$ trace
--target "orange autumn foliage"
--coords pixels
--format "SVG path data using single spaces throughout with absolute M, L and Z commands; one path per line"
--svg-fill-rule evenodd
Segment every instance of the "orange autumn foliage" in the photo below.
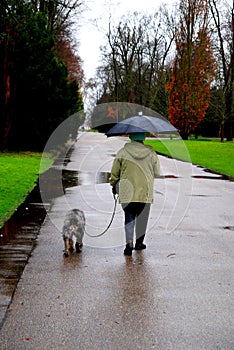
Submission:
M 187 139 L 189 134 L 194 131 L 205 116 L 205 113 L 209 105 L 210 97 L 210 86 L 214 77 L 215 67 L 215 63 L 209 37 L 206 29 L 204 28 L 198 31 L 196 40 L 184 40 L 185 37 L 177 35 L 176 40 L 176 56 L 173 67 L 171 80 L 169 84 L 167 84 L 167 90 L 169 93 L 169 120 L 180 132 L 182 138 Z M 180 29 L 183 31 L 184 27 Z
M 58 41 L 56 45 L 56 51 L 59 58 L 60 59 L 65 63 L 68 71 L 68 81 L 71 82 L 75 80 L 76 81 L 81 85 L 84 78 L 84 74 L 82 66 L 82 61 L 80 57 L 75 51 L 75 45 L 72 45 L 71 41 L 64 37 Z

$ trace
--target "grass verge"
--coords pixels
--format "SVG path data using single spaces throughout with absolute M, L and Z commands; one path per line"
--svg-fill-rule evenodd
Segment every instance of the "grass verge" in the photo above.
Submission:
M 35 186 L 38 178 L 39 172 L 43 172 L 50 167 L 53 161 L 51 158 L 43 158 L 43 163 L 41 166 L 41 153 L 24 152 L 16 153 L 0 153 L 0 194 L 1 192 L 0 201 L 0 227 L 11 217 L 17 207 L 24 201 L 27 196 Z
M 234 169 L 233 165 L 234 157 L 234 142 L 207 141 L 191 140 L 148 140 L 144 142 L 150 145 L 158 152 L 167 155 L 171 156 L 175 158 L 187 161 L 191 161 L 192 163 L 222 174 L 234 177 Z

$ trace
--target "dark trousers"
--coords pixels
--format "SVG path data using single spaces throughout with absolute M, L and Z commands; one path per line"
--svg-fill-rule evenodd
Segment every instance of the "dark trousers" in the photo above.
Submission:
M 150 208 L 150 203 L 143 203 L 134 202 L 130 203 L 122 204 L 122 207 L 124 211 L 125 215 L 125 228 L 126 242 L 133 241 L 134 234 L 134 230 L 135 230 L 136 238 L 136 243 L 139 244 L 143 242 L 145 235 L 149 216 Z

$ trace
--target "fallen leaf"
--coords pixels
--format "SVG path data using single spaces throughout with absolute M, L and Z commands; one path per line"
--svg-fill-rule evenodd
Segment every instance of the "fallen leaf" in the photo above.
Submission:
M 29 337 L 24 338 L 23 340 L 27 341 L 31 341 L 33 339 Z

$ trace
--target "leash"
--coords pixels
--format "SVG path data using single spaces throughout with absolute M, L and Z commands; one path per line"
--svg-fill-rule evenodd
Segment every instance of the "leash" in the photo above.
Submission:
M 95 235 L 90 235 L 85 229 L 85 233 L 88 234 L 86 235 L 92 238 L 95 238 L 100 237 L 106 233 L 110 227 L 113 221 L 116 211 L 118 197 L 117 195 L 113 195 L 115 203 L 114 202 L 114 207 L 111 219 L 108 225 L 104 231 L 99 234 Z

